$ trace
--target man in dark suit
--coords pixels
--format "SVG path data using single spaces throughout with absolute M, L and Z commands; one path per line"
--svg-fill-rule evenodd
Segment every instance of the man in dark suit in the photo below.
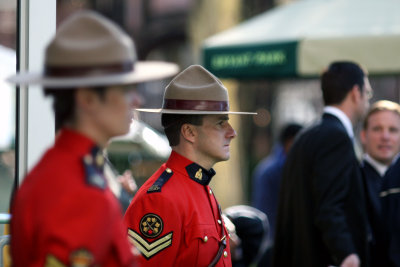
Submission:
M 365 181 L 367 196 L 367 207 L 369 220 L 371 224 L 372 235 L 371 250 L 371 266 L 389 266 L 388 257 L 388 249 L 385 231 L 384 222 L 387 218 L 382 216 L 380 194 L 383 181 L 387 179 L 387 171 L 398 154 L 400 147 L 400 105 L 391 101 L 382 100 L 373 104 L 363 122 L 363 128 L 360 134 L 361 139 L 365 153 L 362 164 L 362 168 Z
M 327 266 L 331 265 L 344 266 L 368 266 L 368 223 L 365 205 L 365 198 L 361 170 L 353 148 L 353 126 L 361 119 L 368 109 L 371 89 L 366 73 L 359 65 L 351 62 L 333 62 L 321 77 L 321 85 L 325 106 L 324 113 L 320 122 L 306 130 L 296 139 L 290 151 L 284 169 L 281 187 L 273 255 L 273 266 Z
M 384 181 L 382 181 L 382 190 L 380 194 L 382 207 L 382 215 L 384 219 L 385 230 L 389 233 L 388 238 L 388 252 L 390 260 L 392 265 L 390 266 L 400 267 L 400 158 L 398 158 L 388 170 Z

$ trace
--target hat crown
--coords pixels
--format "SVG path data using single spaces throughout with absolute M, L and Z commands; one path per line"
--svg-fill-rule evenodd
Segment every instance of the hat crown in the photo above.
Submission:
M 46 48 L 45 55 L 45 63 L 42 73 L 28 72 L 22 72 L 7 78 L 8 82 L 22 85 L 39 84 L 48 88 L 57 88 L 61 89 L 131 84 L 144 82 L 168 77 L 177 73 L 179 69 L 177 64 L 158 61 L 150 61 L 142 62 L 137 60 L 136 52 L 133 40 L 115 23 L 95 11 L 80 11 L 73 14 L 61 24 L 56 33 Z
M 119 64 L 128 62 L 132 63 L 136 60 L 136 56 L 133 42 L 116 24 L 96 13 L 91 11 L 81 11 L 71 16 L 61 25 L 51 43 L 47 46 L 46 53 L 46 57 L 45 61 L 47 66 L 66 67 L 75 67 L 104 65 Z
M 161 109 L 137 109 L 135 110 L 146 112 L 158 112 L 168 114 L 204 114 L 256 114 L 251 112 L 242 112 L 230 111 L 228 92 L 220 80 L 200 65 L 191 65 L 175 77 L 167 86 L 164 93 L 163 105 Z
M 219 79 L 212 74 L 203 67 L 199 65 L 192 65 L 183 71 L 174 78 L 165 89 L 164 99 L 184 100 L 205 101 L 221 101 L 228 102 L 228 94 L 227 90 Z

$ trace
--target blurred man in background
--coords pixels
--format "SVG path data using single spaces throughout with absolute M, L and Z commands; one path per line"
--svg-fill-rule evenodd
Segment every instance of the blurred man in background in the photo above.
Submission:
M 316 267 L 333 265 L 347 267 L 368 266 L 368 223 L 365 202 L 365 196 L 360 166 L 355 154 L 352 141 L 354 137 L 353 127 L 362 119 L 369 107 L 369 101 L 372 91 L 366 73 L 359 65 L 352 62 L 341 61 L 331 63 L 321 76 L 321 87 L 325 104 L 324 113 L 321 121 L 301 133 L 295 141 L 288 155 L 283 172 L 273 252 L 273 265 L 277 267 L 301 266 Z
M 400 105 L 390 101 L 382 100 L 373 104 L 364 120 L 363 127 L 360 136 L 365 152 L 362 164 L 362 168 L 367 189 L 367 204 L 368 214 L 371 225 L 372 234 L 371 249 L 371 266 L 389 266 L 387 239 L 386 230 L 384 226 L 384 221 L 388 219 L 382 216 L 380 193 L 382 189 L 382 183 L 386 178 L 386 172 L 398 154 L 400 149 Z
M 280 188 L 282 173 L 287 154 L 293 142 L 295 137 L 302 128 L 302 126 L 296 123 L 288 123 L 282 127 L 279 138 L 279 142 L 273 149 L 272 155 L 269 156 L 258 164 L 256 168 L 253 180 L 252 201 L 252 206 L 263 212 L 267 215 L 269 223 L 269 232 L 268 237 L 269 241 L 269 246 L 272 246 L 275 232 L 275 224 L 278 205 L 278 195 Z M 270 266 L 270 250 L 269 248 L 262 261 L 265 266 Z

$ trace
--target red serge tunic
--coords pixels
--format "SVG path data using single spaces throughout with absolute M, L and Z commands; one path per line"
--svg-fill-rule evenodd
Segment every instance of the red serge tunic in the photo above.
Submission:
M 54 146 L 47 151 L 40 161 L 25 179 L 17 193 L 12 206 L 11 235 L 11 250 L 14 267 L 43 266 L 133 266 L 133 259 L 132 248 L 127 240 L 120 207 L 117 200 L 107 186 L 102 170 L 104 159 L 95 144 L 89 139 L 74 131 L 63 129 L 57 138 Z
M 221 256 L 215 266 L 232 266 L 229 248 L 228 235 L 220 215 L 220 208 L 208 184 L 215 173 L 213 169 L 208 171 L 184 157 L 173 151 L 167 162 L 147 180 L 135 196 L 126 213 L 124 219 L 128 227 L 128 235 L 131 241 L 137 248 L 141 252 L 138 259 L 142 266 L 208 266 L 216 256 L 219 251 Z

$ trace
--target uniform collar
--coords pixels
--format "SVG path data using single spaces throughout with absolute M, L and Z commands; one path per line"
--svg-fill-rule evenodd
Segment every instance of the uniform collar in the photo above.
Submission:
M 184 172 L 183 174 L 187 176 L 194 181 L 202 185 L 208 185 L 215 173 L 214 169 L 207 170 L 204 168 L 176 152 L 172 151 L 170 156 L 166 164 L 166 166 L 170 168 L 174 171 L 180 172 Z
M 55 145 L 56 148 L 59 147 L 65 150 L 67 150 L 74 154 L 79 156 L 83 156 L 87 154 L 90 150 L 96 149 L 96 144 L 91 139 L 76 131 L 68 128 L 62 128 L 56 138 Z
M 55 144 L 55 148 L 64 151 L 73 156 L 82 159 L 83 165 L 85 172 L 85 181 L 90 185 L 101 189 L 105 189 L 107 187 L 107 183 L 104 177 L 104 166 L 105 162 L 103 154 L 102 149 L 97 146 L 93 140 L 82 134 L 78 132 L 71 129 L 62 128 L 57 136 Z

